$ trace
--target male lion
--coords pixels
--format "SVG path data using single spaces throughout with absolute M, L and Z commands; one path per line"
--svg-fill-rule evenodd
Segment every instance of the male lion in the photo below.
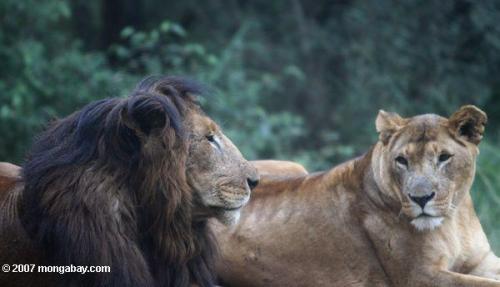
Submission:
M 226 224 L 232 222 L 238 217 L 239 209 L 248 201 L 251 189 L 257 185 L 258 174 L 216 124 L 202 112 L 192 95 L 201 93 L 198 84 L 171 76 L 144 80 L 129 97 L 100 100 L 65 118 L 57 121 L 37 138 L 22 169 L 22 179 L 7 195 L 0 206 L 0 263 L 8 264 L 28 263 L 49 266 L 110 266 L 110 273 L 71 273 L 57 274 L 37 273 L 37 268 L 28 273 L 0 273 L 0 286 L 117 286 L 213 286 L 214 280 L 215 242 L 206 221 L 213 216 Z
M 313 174 L 299 178 L 270 181 L 259 186 L 249 204 L 243 209 L 239 223 L 230 230 L 216 224 L 217 236 L 221 245 L 223 261 L 218 267 L 218 273 L 227 286 L 500 286 L 500 261 L 492 252 L 473 207 L 469 190 L 474 179 L 476 157 L 486 121 L 486 114 L 474 106 L 464 106 L 448 119 L 430 114 L 407 118 L 381 111 L 376 121 L 376 128 L 380 135 L 379 141 L 364 155 L 325 172 Z

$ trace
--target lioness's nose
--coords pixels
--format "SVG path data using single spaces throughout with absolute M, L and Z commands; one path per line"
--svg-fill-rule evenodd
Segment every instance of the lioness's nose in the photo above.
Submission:
M 247 182 L 250 189 L 252 190 L 257 186 L 259 182 L 259 178 L 257 177 L 255 178 L 247 178 Z
M 412 196 L 410 195 L 411 200 L 418 204 L 422 209 L 423 209 L 428 202 L 435 196 L 435 192 L 432 192 L 431 194 L 423 196 Z

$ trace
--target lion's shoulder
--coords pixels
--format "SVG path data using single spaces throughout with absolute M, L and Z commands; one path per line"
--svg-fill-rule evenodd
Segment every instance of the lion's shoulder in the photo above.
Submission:
M 10 163 L 4 162 L 0 162 L 0 198 L 4 198 L 3 197 L 7 192 L 9 190 L 13 187 L 20 178 L 21 168 L 18 166 Z

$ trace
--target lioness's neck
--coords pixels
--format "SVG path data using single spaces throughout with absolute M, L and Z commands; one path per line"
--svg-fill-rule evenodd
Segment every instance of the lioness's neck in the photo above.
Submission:
M 363 160 L 367 163 L 362 171 L 362 178 L 360 179 L 363 183 L 362 191 L 373 207 L 379 210 L 384 210 L 397 216 L 400 212 L 401 206 L 400 202 L 389 196 L 388 195 L 388 186 L 385 182 L 386 178 L 382 174 L 379 166 L 377 165 L 379 148 L 379 145 L 375 145 L 370 149 L 370 153 L 365 155 Z

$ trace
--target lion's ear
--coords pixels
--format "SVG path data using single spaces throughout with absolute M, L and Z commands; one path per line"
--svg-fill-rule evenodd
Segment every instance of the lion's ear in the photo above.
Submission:
M 389 113 L 383 110 L 380 110 L 376 119 L 376 129 L 379 134 L 379 138 L 382 143 L 387 144 L 392 134 L 401 128 L 406 124 L 406 120 L 397 114 L 395 113 Z
M 121 117 L 124 124 L 131 129 L 135 131 L 139 135 L 148 136 L 154 132 L 164 129 L 167 125 L 171 125 L 175 129 L 179 130 L 180 120 L 180 116 L 177 110 L 169 101 L 167 97 L 149 96 L 135 96 L 129 98 L 128 101 L 121 111 Z
M 448 124 L 451 132 L 458 137 L 463 138 L 468 141 L 474 144 L 478 145 L 482 139 L 486 123 L 487 123 L 487 114 L 475 106 L 471 105 L 467 105 L 463 106 L 450 117 Z

